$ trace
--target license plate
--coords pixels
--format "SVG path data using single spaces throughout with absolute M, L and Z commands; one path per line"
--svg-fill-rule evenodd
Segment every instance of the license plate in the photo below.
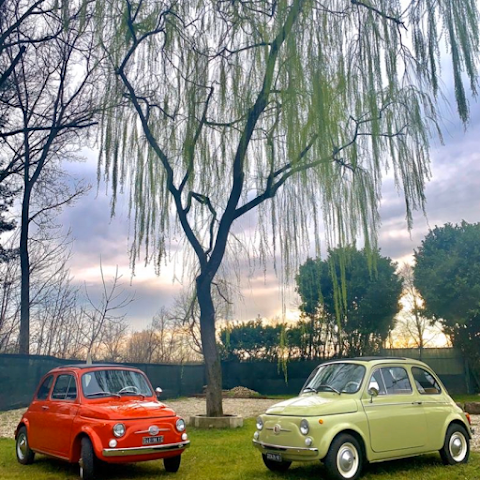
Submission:
M 155 436 L 151 437 L 143 437 L 142 441 L 143 445 L 149 445 L 162 443 L 164 438 L 163 436 Z
M 282 457 L 280 454 L 266 453 L 266 458 L 269 460 L 277 462 L 282 462 Z

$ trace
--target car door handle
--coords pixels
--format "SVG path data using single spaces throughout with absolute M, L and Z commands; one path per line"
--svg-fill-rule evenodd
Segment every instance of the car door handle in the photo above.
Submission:
M 42 410 L 47 410 L 50 408 L 47 406 L 42 406 Z
M 422 402 L 420 401 L 416 401 L 411 403 L 414 405 L 422 405 Z

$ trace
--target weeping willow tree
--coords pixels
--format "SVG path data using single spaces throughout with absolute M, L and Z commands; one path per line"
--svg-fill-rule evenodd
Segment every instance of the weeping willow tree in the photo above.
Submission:
M 318 250 L 320 225 L 325 225 L 327 245 L 345 245 L 362 236 L 367 249 L 375 249 L 382 176 L 388 170 L 405 198 L 407 220 L 410 227 L 414 208 L 424 208 L 424 186 L 429 174 L 429 140 L 440 130 L 436 102 L 441 95 L 439 75 L 442 45 L 446 45 L 453 68 L 456 102 L 461 120 L 468 122 L 468 87 L 475 93 L 477 83 L 479 16 L 475 0 L 362 0 L 98 0 L 98 34 L 110 61 L 106 66 L 105 103 L 101 141 L 100 170 L 112 184 L 113 209 L 118 191 L 125 186 L 129 187 L 135 232 L 132 254 L 136 259 L 141 250 L 160 263 L 166 252 L 169 239 L 180 231 L 194 255 L 195 265 L 192 269 L 200 313 L 201 336 L 207 375 L 207 416 L 222 416 L 221 371 L 215 336 L 215 311 L 212 295 L 215 279 L 232 242 L 234 222 L 256 208 L 258 249 L 284 259 L 288 270 L 311 241 Z

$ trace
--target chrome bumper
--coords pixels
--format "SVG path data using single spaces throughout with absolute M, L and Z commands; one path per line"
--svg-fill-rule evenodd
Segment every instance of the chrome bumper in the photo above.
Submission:
M 258 448 L 262 450 L 276 451 L 280 453 L 283 453 L 295 455 L 295 456 L 314 457 L 319 454 L 317 448 L 285 446 L 278 445 L 261 442 L 257 440 L 253 440 L 253 445 Z
M 177 450 L 181 450 L 189 447 L 191 441 L 187 440 L 187 441 L 172 444 L 154 445 L 142 447 L 124 448 L 115 448 L 103 449 L 103 456 L 108 457 L 119 457 L 123 456 L 144 455 L 153 454 L 161 452 L 168 452 Z

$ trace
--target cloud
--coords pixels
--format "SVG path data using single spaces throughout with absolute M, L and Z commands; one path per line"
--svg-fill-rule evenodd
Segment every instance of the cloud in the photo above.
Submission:
M 64 163 L 69 174 L 85 179 L 94 186 L 88 195 L 62 213 L 61 219 L 66 229 L 70 229 L 74 239 L 71 271 L 79 285 L 86 282 L 91 296 L 98 298 L 102 287 L 99 270 L 100 258 L 105 272 L 111 276 L 117 265 L 124 278 L 129 292 L 135 291 L 136 300 L 128 309 L 127 318 L 133 328 L 143 328 L 161 307 L 170 307 L 183 286 L 176 279 L 183 277 L 182 243 L 177 238 L 172 245 L 172 257 L 168 259 L 159 276 L 155 274 L 153 266 L 144 266 L 143 258 L 137 262 L 135 275 L 131 277 L 129 252 L 132 244 L 131 220 L 128 215 L 128 195 L 119 195 L 115 217 L 110 217 L 111 197 L 106 184 L 102 181 L 97 191 L 97 152 L 84 150 L 84 163 Z M 405 203 L 390 177 L 385 178 L 382 194 L 381 214 L 382 226 L 379 232 L 379 243 L 383 254 L 401 262 L 411 259 L 414 249 L 418 247 L 430 228 L 448 222 L 457 223 L 464 219 L 469 222 L 480 222 L 480 110 L 479 105 L 470 99 L 472 117 L 469 128 L 465 131 L 453 108 L 442 107 L 442 122 L 445 128 L 445 146 L 440 146 L 438 140 L 433 142 L 431 171 L 432 177 L 426 188 L 427 208 L 426 217 L 420 212 L 415 212 L 413 230 L 409 233 L 405 216 Z M 259 316 L 271 318 L 296 308 L 298 302 L 293 278 L 286 287 L 273 269 L 273 260 L 269 259 L 266 264 L 247 258 L 241 250 L 234 253 L 225 265 L 231 274 L 235 269 L 240 280 L 241 299 L 235 302 L 234 319 L 248 320 Z M 234 233 L 245 241 L 248 249 L 258 244 L 258 212 L 254 211 L 234 224 Z M 277 251 L 277 266 L 282 265 Z M 453 105 L 453 94 L 449 93 L 449 99 Z

